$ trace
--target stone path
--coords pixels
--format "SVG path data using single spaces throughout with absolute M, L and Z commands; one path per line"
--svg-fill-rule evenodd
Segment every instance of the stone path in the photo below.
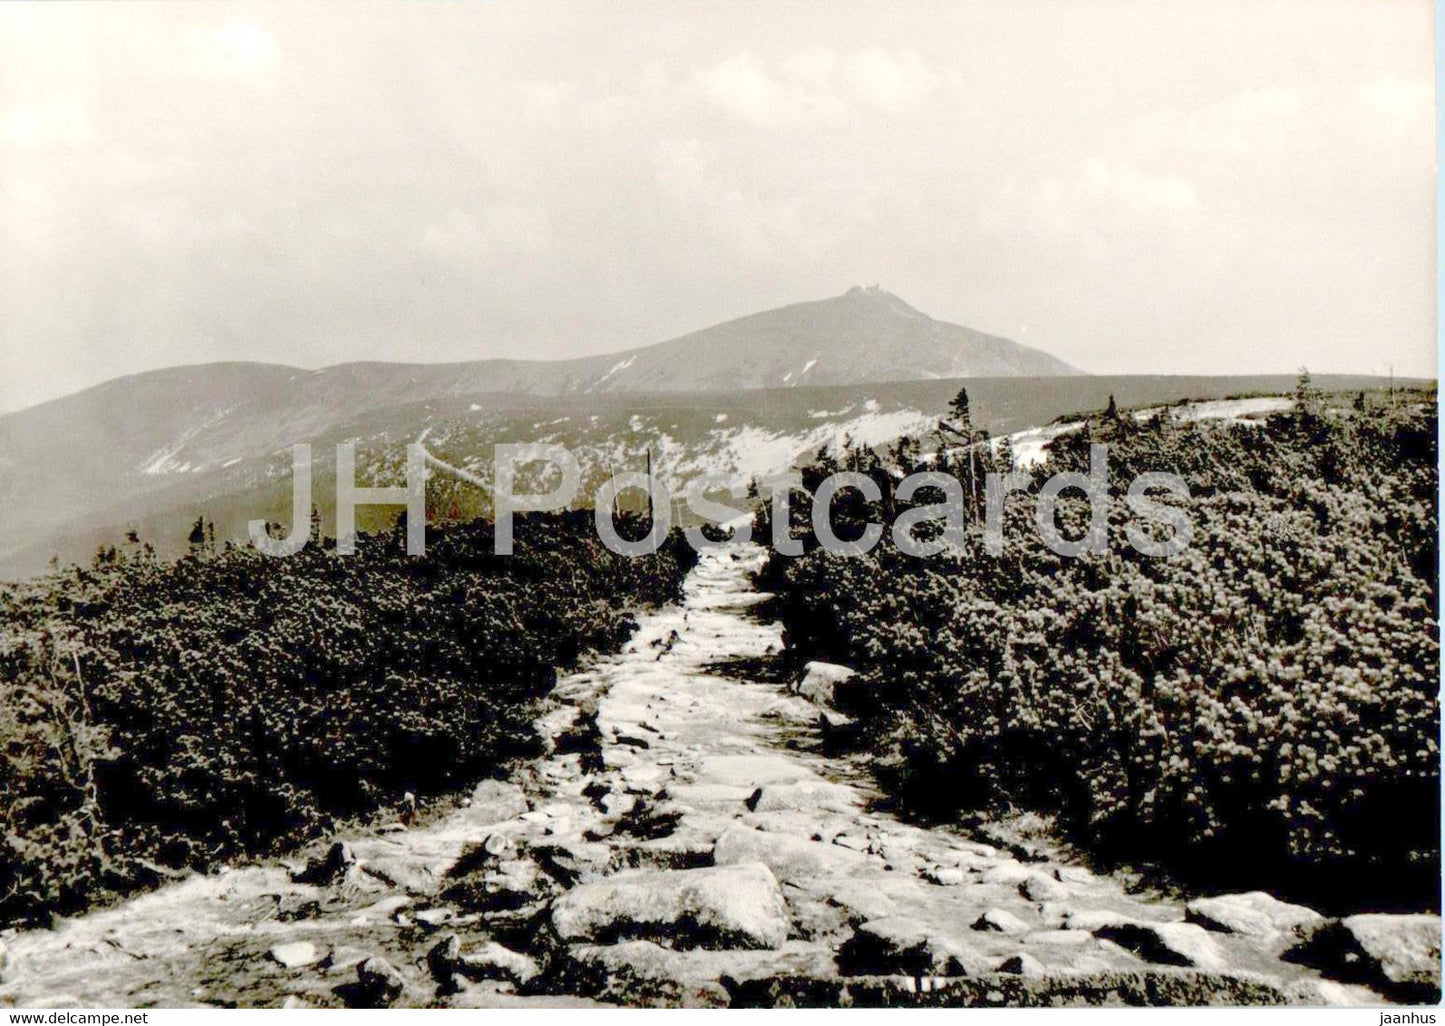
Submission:
M 425 826 L 380 828 L 340 840 L 308 865 L 248 867 L 188 880 L 47 930 L 12 937 L 0 985 L 0 1004 L 18 1006 L 335 1005 L 552 1006 L 598 1002 L 666 1005 L 1188 1003 L 1380 1003 L 1381 993 L 1279 957 L 1324 921 L 1311 912 L 1257 894 L 1181 905 L 1130 895 L 1119 882 L 1042 855 L 1029 862 L 951 830 L 915 828 L 872 809 L 877 795 L 862 765 L 817 752 L 818 705 L 789 688 L 737 679 L 718 667 L 781 650 L 779 629 L 748 614 L 761 598 L 748 585 L 763 550 L 748 546 L 709 551 L 688 578 L 683 604 L 645 616 L 627 649 L 561 681 L 540 726 L 553 751 L 509 782 L 483 782 L 463 806 Z M 1409 977 L 1419 969 L 1407 956 L 1395 975 Z

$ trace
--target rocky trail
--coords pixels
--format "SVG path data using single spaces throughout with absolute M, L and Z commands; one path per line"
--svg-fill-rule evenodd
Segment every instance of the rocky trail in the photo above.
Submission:
M 1178 903 L 1128 893 L 1122 883 L 1039 851 L 1005 850 L 951 830 L 914 827 L 876 809 L 877 794 L 862 763 L 821 755 L 817 730 L 836 671 L 816 664 L 800 688 L 737 679 L 725 666 L 780 650 L 780 630 L 748 612 L 762 599 L 748 583 L 763 550 L 748 545 L 709 551 L 688 579 L 682 604 L 647 615 L 626 650 L 562 679 L 539 726 L 552 751 L 509 782 L 484 781 L 461 807 L 418 826 L 387 825 L 335 840 L 307 864 L 250 866 L 184 880 L 111 908 L 8 939 L 0 1002 L 9 1006 L 382 1006 L 494 1007 L 523 1004 L 808 1005 L 1194 1003 L 1371 1004 L 1438 997 L 1440 919 L 1426 916 L 1355 916 L 1338 922 L 1258 893 Z

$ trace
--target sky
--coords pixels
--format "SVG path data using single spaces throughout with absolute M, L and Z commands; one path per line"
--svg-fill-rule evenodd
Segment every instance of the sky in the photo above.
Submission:
M 1017 339 L 1094 373 L 1436 372 L 1433 12 L 1428 2 L 1225 2 L 795 3 L 659 3 L 0 5 L 0 409 L 19 408 L 135 371 L 215 360 L 256 360 L 315 367 L 353 360 L 425 361 L 586 355 L 650 343 L 747 313 L 876 283 L 933 316 Z

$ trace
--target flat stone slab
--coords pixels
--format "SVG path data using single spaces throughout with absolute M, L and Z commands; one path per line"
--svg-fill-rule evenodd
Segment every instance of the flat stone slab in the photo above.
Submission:
M 789 784 L 771 784 L 760 787 L 748 798 L 748 807 L 755 812 L 764 812 L 784 810 L 813 810 L 852 811 L 860 804 L 858 796 L 852 788 L 822 780 L 807 780 Z
M 839 965 L 847 975 L 963 976 L 983 971 L 986 967 L 963 945 L 954 939 L 933 934 L 926 927 L 907 917 L 895 916 L 863 922 L 839 952 Z
M 831 879 L 856 872 L 868 864 L 866 858 L 846 848 L 812 840 L 792 834 L 768 832 L 741 825 L 729 827 L 717 840 L 713 852 L 714 861 L 721 866 L 749 863 L 761 863 L 767 866 L 778 880 L 797 883 L 822 877 Z
M 1030 926 L 1017 916 L 1007 910 L 995 908 L 989 908 L 972 924 L 972 930 L 994 932 L 1012 935 L 1020 935 L 1030 932 Z
M 1439 1001 L 1441 990 L 1441 918 L 1434 915 L 1361 914 L 1325 923 L 1307 940 L 1289 953 L 1291 959 L 1313 966 L 1342 980 L 1364 983 L 1397 1000 L 1413 1003 L 1434 1003 Z
M 749 786 L 709 783 L 670 783 L 667 789 L 669 793 L 681 801 L 696 805 L 711 804 L 743 804 L 758 790 Z
M 1195 899 L 1186 904 L 1186 920 L 1212 930 L 1266 939 L 1282 934 L 1311 931 L 1324 923 L 1324 917 L 1310 908 L 1282 901 L 1264 892 L 1256 891 Z
M 837 685 L 846 682 L 856 675 L 856 671 L 846 666 L 818 661 L 812 661 L 805 665 L 803 677 L 791 689 L 797 694 L 815 703 L 830 706 L 835 703 Z
M 1208 970 L 1219 970 L 1225 967 L 1224 953 L 1210 934 L 1200 926 L 1189 923 L 1154 923 L 1134 922 L 1112 926 L 1107 926 L 1095 931 L 1096 936 L 1117 943 L 1148 961 L 1161 964 Z
M 573 942 L 611 943 L 623 940 L 652 940 L 674 948 L 778 948 L 786 941 L 789 923 L 787 908 L 775 877 L 764 864 L 755 863 L 684 870 L 643 870 L 629 871 L 579 886 L 553 901 L 551 923 L 562 940 Z
M 795 760 L 783 755 L 755 754 L 711 756 L 703 760 L 697 772 L 696 782 L 756 788 L 768 784 L 787 784 L 819 779 L 816 774 Z
M 269 955 L 275 962 L 288 969 L 299 968 L 312 965 L 320 961 L 324 956 L 324 952 L 313 943 L 302 941 L 276 945 L 270 949 Z

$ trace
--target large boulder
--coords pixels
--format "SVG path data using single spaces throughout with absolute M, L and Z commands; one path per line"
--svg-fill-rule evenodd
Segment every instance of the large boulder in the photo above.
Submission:
M 292 874 L 292 878 L 295 882 L 322 885 L 328 884 L 346 874 L 357 862 L 357 858 L 351 846 L 344 841 L 337 841 L 331 845 L 327 851 L 308 862 L 304 868 Z
M 1066 908 L 1062 910 L 1057 919 L 1058 928 L 1064 930 L 1094 932 L 1104 929 L 1133 925 L 1141 921 L 1123 913 L 1107 909 L 1087 909 L 1079 910 Z
M 428 968 L 437 982 L 444 990 L 449 992 L 456 989 L 456 973 L 461 949 L 459 937 L 454 933 L 447 933 L 427 952 L 426 961 Z
M 480 825 L 487 825 L 510 820 L 528 811 L 528 804 L 521 787 L 513 783 L 491 779 L 478 782 L 471 795 L 466 815 L 469 820 Z
M 813 841 L 793 834 L 757 830 L 745 825 L 735 825 L 728 828 L 716 841 L 713 851 L 714 862 L 720 866 L 754 863 L 765 864 L 779 881 L 796 883 L 821 877 L 835 877 L 855 872 L 866 860 L 858 854 L 840 846 Z
M 833 706 L 836 702 L 838 685 L 846 682 L 856 675 L 856 671 L 846 666 L 818 661 L 813 661 L 805 664 L 803 677 L 790 689 L 795 693 L 822 706 Z
M 1032 977 L 1039 977 L 1044 975 L 1046 971 L 1044 966 L 1036 958 L 1025 952 L 1008 958 L 997 967 L 997 972 Z
M 1262 891 L 1256 891 L 1196 899 L 1186 904 L 1186 920 L 1211 930 L 1269 940 L 1284 935 L 1305 936 L 1324 923 L 1324 917 L 1308 907 L 1283 902 Z
M 277 944 L 269 950 L 269 956 L 276 962 L 286 968 L 291 969 L 299 968 L 315 964 L 323 958 L 325 953 L 314 944 L 304 941 Z
M 380 1008 L 389 1006 L 399 998 L 404 988 L 404 978 L 396 968 L 383 958 L 374 956 L 361 961 L 357 967 L 358 980 L 355 993 L 358 1003 L 365 1007 Z
M 528 852 L 543 871 L 566 887 L 570 887 L 580 882 L 589 882 L 603 877 L 612 863 L 613 850 L 603 843 L 574 840 L 564 842 L 533 846 Z
M 925 880 L 937 886 L 962 886 L 967 880 L 967 874 L 961 866 L 952 866 L 930 865 L 923 870 L 922 875 Z
M 1211 970 L 1222 970 L 1225 966 L 1224 954 L 1210 934 L 1197 924 L 1179 922 L 1159 923 L 1136 921 L 1129 923 L 1105 926 L 1094 931 L 1095 936 L 1118 943 L 1145 960 L 1161 964 Z
M 1067 897 L 1069 892 L 1065 886 L 1054 879 L 1038 872 L 1031 874 L 1020 883 L 1019 888 L 1020 895 L 1029 900 L 1037 902 L 1055 901 Z
M 1030 931 L 1030 926 L 1017 916 L 1007 910 L 996 908 L 989 908 L 972 924 L 972 929 L 977 931 L 996 932 L 1011 935 L 1022 935 Z
M 435 896 L 441 888 L 441 880 L 432 868 L 404 855 L 372 855 L 368 854 L 360 863 L 363 872 L 386 885 L 415 896 L 428 897 Z
M 488 941 L 476 949 L 460 952 L 456 959 L 456 972 L 472 980 L 500 980 L 522 985 L 530 983 L 540 972 L 537 962 L 527 955 L 508 948 L 496 942 Z
M 959 976 L 985 971 L 989 968 L 953 939 L 934 935 L 916 920 L 899 915 L 863 922 L 838 953 L 838 966 L 847 975 Z
M 787 784 L 766 785 L 755 790 L 747 801 L 748 808 L 755 812 L 791 810 L 845 812 L 854 810 L 859 804 L 859 798 L 852 788 L 822 780 L 813 780 Z
M 460 869 L 472 870 L 455 875 L 444 893 L 446 899 L 462 905 L 471 911 L 502 912 L 517 910 L 543 900 L 555 887 L 550 877 L 544 875 L 537 863 L 528 858 L 494 859 L 482 854 L 474 863 L 458 865 Z
M 1347 981 L 1365 983 L 1391 997 L 1411 1003 L 1436 1003 L 1441 994 L 1441 918 L 1434 915 L 1362 914 L 1326 923 L 1287 956 Z
M 696 769 L 695 783 L 749 788 L 749 792 L 765 785 L 794 783 L 800 781 L 820 779 L 818 775 L 794 757 L 778 754 L 754 753 L 745 754 L 730 754 L 707 756 Z
M 632 939 L 652 940 L 673 948 L 777 948 L 786 940 L 789 922 L 787 908 L 776 879 L 766 865 L 757 862 L 684 870 L 637 870 L 620 873 L 599 881 L 581 884 L 555 900 L 551 910 L 551 925 L 562 940 L 569 942 L 611 943 Z
M 991 866 L 982 873 L 980 881 L 985 884 L 993 884 L 1017 887 L 1035 875 L 1035 871 L 1017 861 L 1010 859 Z

